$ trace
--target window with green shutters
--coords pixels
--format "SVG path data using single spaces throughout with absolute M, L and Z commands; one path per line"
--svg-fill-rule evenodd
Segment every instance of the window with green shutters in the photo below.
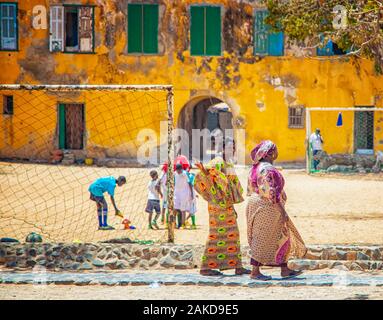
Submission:
M 283 32 L 273 32 L 270 30 L 270 26 L 265 23 L 265 19 L 268 15 L 268 10 L 255 10 L 254 33 L 254 54 L 259 55 L 283 56 L 284 52 L 284 36 Z
M 217 56 L 221 55 L 221 7 L 213 6 L 191 6 L 191 19 L 190 38 L 191 44 L 191 55 L 210 56 Z
M 156 4 L 128 4 L 128 53 L 147 54 L 158 54 L 158 34 L 159 12 L 159 6 Z

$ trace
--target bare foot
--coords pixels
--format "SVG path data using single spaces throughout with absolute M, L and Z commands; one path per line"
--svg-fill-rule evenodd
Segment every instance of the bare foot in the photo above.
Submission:
M 204 276 L 219 276 L 224 275 L 220 272 L 215 270 L 210 269 L 206 269 L 204 270 L 200 270 L 200 274 Z
M 245 268 L 238 268 L 236 269 L 235 270 L 235 274 L 238 275 L 251 274 L 251 271 Z

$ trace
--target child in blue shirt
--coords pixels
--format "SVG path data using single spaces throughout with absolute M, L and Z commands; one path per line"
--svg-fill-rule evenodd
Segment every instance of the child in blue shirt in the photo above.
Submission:
M 99 230 L 114 230 L 114 227 L 108 225 L 107 222 L 108 206 L 106 201 L 104 197 L 104 193 L 107 192 L 110 196 L 112 204 L 115 210 L 116 216 L 123 217 L 123 215 L 117 207 L 115 203 L 114 197 L 115 189 L 117 185 L 120 187 L 126 184 L 126 179 L 124 176 L 120 176 L 117 180 L 113 177 L 106 177 L 100 178 L 95 181 L 91 184 L 89 188 L 90 196 L 90 200 L 95 201 L 97 206 L 97 211 L 99 223 Z

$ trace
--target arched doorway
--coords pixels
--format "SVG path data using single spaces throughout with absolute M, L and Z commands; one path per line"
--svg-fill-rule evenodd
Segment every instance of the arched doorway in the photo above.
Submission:
M 190 160 L 201 160 L 213 158 L 217 156 L 223 156 L 225 145 L 227 146 L 230 141 L 234 146 L 233 115 L 230 106 L 223 101 L 215 97 L 209 96 L 203 96 L 192 99 L 184 106 L 179 115 L 177 127 L 186 131 L 188 136 L 188 142 L 189 156 Z M 206 145 L 202 140 L 200 142 L 198 156 L 196 156 L 196 146 L 193 146 L 193 133 L 194 135 L 194 143 L 197 140 L 195 131 L 193 132 L 194 128 L 198 130 L 202 133 L 208 132 L 210 142 Z

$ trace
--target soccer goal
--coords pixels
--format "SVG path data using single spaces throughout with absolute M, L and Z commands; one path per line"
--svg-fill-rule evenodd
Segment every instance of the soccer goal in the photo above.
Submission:
M 172 222 L 173 194 L 173 98 L 173 88 L 169 85 L 0 85 L 0 97 L 3 108 L 0 125 L 0 237 L 14 238 L 22 242 L 30 232 L 40 233 L 45 241 L 58 242 L 89 242 L 119 239 L 148 242 L 174 242 L 174 224 L 158 223 L 160 230 L 153 230 L 148 228 L 148 215 L 145 211 L 151 170 L 157 170 L 160 178 L 162 162 L 168 161 L 169 167 L 167 183 L 168 213 Z M 116 217 L 109 195 L 104 195 L 108 205 L 108 224 L 116 230 L 99 230 L 98 212 L 95 202 L 90 200 L 89 187 L 97 178 L 126 176 L 126 185 L 115 188 L 115 203 L 125 218 Z
M 306 108 L 306 169 L 307 173 L 311 173 L 319 171 L 334 172 L 380 172 L 380 163 L 378 162 L 380 155 L 383 150 L 383 108 L 367 107 L 356 107 L 352 108 Z M 323 140 L 323 152 L 314 155 L 313 145 L 310 141 L 310 137 L 317 129 L 320 129 L 320 134 Z

